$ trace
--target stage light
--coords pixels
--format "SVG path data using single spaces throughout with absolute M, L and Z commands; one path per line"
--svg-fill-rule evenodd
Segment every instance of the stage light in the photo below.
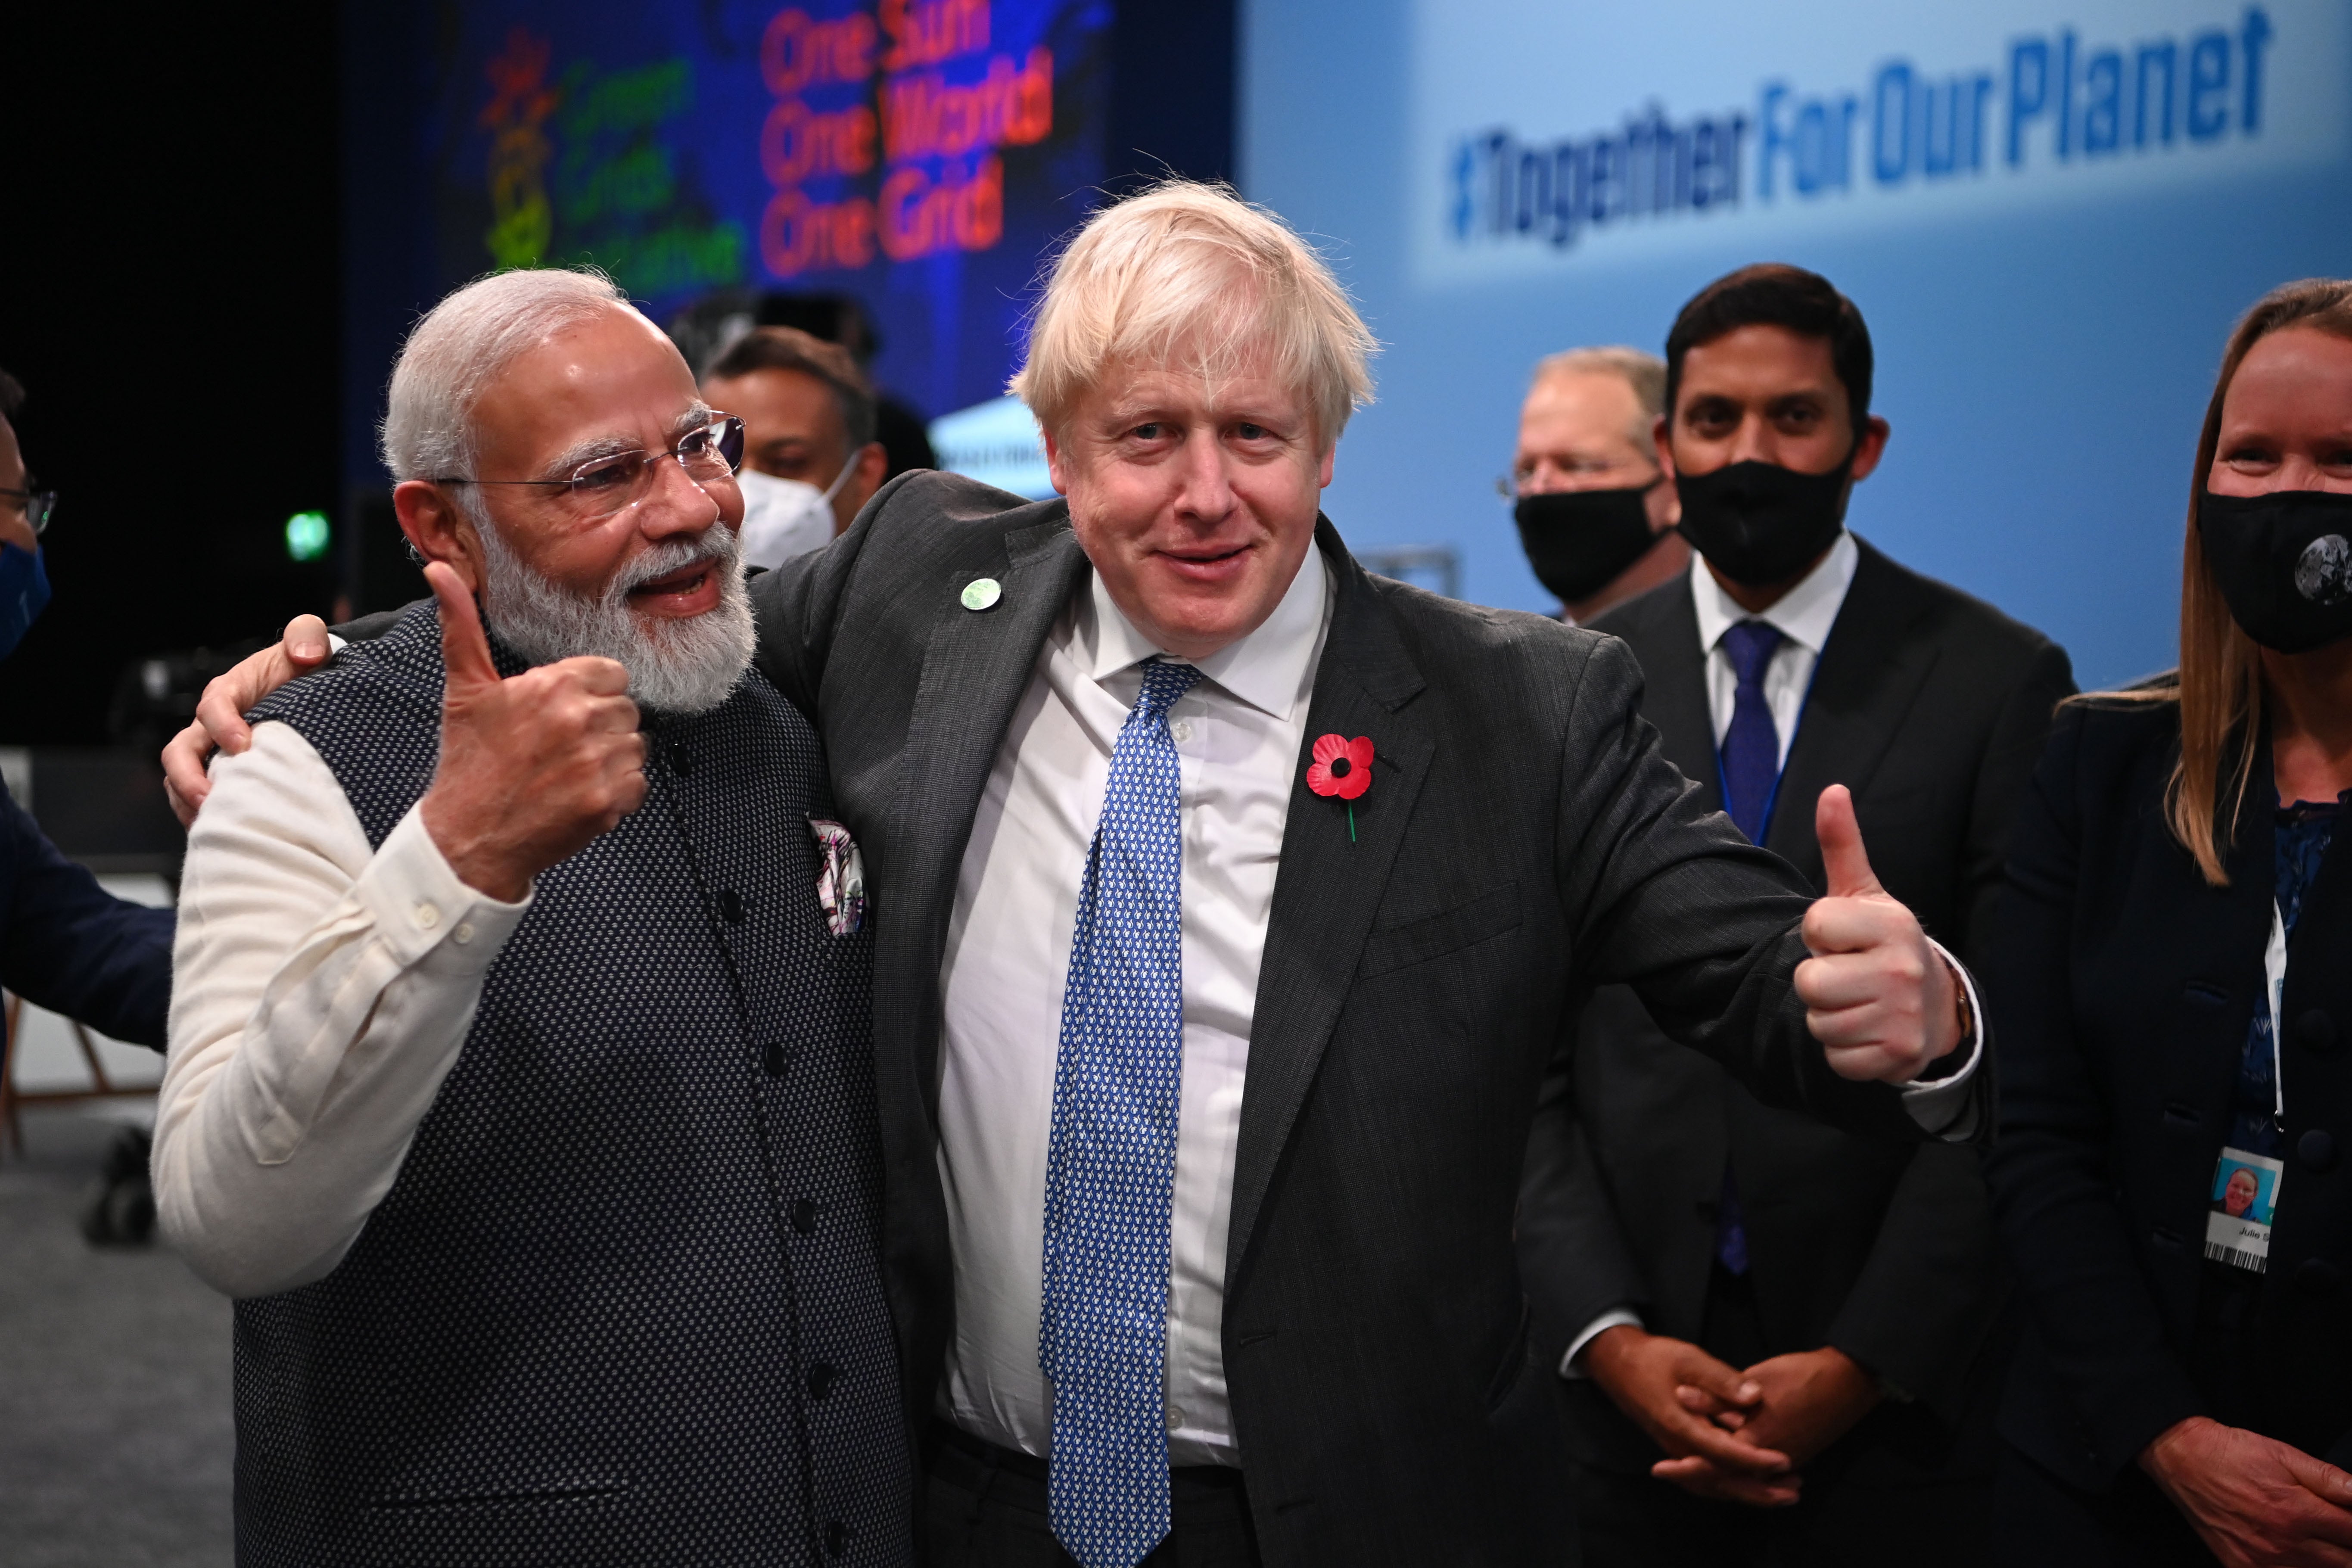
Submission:
M 324 555 L 329 546 L 331 531 L 328 518 L 322 511 L 310 510 L 295 513 L 285 523 L 285 542 L 288 554 L 293 561 L 305 563 L 318 560 Z

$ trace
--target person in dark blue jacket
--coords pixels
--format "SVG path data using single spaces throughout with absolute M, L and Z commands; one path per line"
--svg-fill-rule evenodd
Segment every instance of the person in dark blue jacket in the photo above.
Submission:
M 47 1010 L 75 1018 L 113 1038 L 162 1049 L 165 1042 L 174 922 L 174 911 L 131 903 L 105 892 L 89 870 L 68 859 L 44 836 L 34 820 L 0 785 L 0 986 Z
M 2006 1447 L 1995 1498 L 1995 1561 L 2027 1565 L 2352 1563 L 2352 839 L 2338 821 L 2352 793 L 2352 281 L 2314 280 L 2282 287 L 2255 306 L 2231 339 L 2204 425 L 2187 521 L 2179 670 L 2133 689 L 2081 700 L 2063 710 L 2012 835 L 2003 949 L 1988 984 L 2000 1051 L 2000 1138 L 1987 1167 L 1997 1218 L 2031 1314 L 2000 1417 Z
M 81 1021 L 114 1038 L 163 1049 L 170 995 L 174 913 L 116 899 L 48 841 L 34 820 L 0 785 L 0 986 L 45 1008 Z M 33 489 L 12 422 L 25 396 L 16 379 L 0 371 L 0 658 L 12 650 L 50 595 L 38 538 L 55 498 Z

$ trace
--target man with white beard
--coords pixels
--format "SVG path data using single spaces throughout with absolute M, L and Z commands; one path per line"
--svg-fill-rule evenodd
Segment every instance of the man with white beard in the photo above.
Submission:
M 880 1196 L 868 1020 L 871 952 L 855 847 L 838 825 L 815 732 L 758 672 L 740 563 L 741 423 L 705 404 L 678 353 L 598 274 L 522 270 L 469 284 L 420 321 L 394 369 L 383 441 L 399 518 L 437 597 L 256 709 L 250 746 L 218 761 L 184 872 L 169 1064 L 159 1110 L 153 1170 L 165 1233 L 236 1306 L 237 1538 L 245 1564 L 454 1563 L 896 1564 L 911 1561 L 911 1469 L 875 1241 Z

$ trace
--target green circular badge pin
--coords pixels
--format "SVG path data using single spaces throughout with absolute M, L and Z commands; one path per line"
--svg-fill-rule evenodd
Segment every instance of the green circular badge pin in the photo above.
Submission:
M 998 603 L 1003 594 L 1002 586 L 997 580 L 990 577 L 980 577 L 967 584 L 961 593 L 961 603 L 966 610 L 977 612 L 989 610 Z

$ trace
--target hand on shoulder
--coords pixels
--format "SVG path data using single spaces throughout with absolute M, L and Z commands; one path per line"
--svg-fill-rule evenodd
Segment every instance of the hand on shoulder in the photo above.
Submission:
M 206 684 L 193 721 L 167 743 L 161 756 L 167 800 L 184 828 L 192 826 L 211 787 L 206 765 L 215 749 L 235 756 L 251 746 L 252 732 L 243 715 L 280 686 L 326 663 L 331 647 L 323 619 L 305 614 L 289 621 L 279 643 L 251 655 Z

